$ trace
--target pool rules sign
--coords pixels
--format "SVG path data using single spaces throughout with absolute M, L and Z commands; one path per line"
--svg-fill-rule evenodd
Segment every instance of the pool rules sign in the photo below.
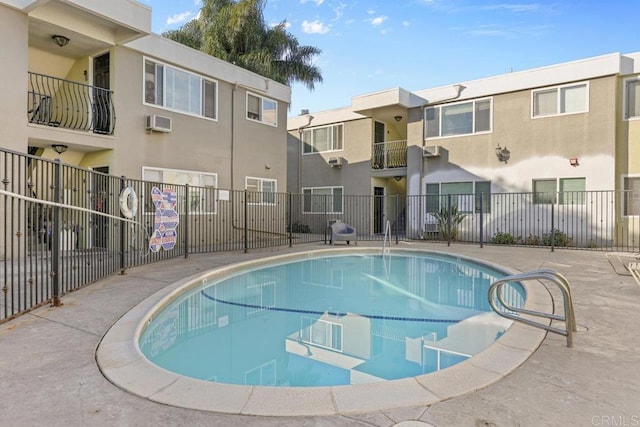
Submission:
M 156 209 L 154 221 L 154 230 L 149 241 L 149 249 L 153 252 L 158 252 L 162 249 L 166 250 L 170 250 L 175 247 L 177 240 L 177 228 L 179 221 L 179 217 L 176 210 L 177 202 L 177 195 L 173 189 L 167 188 L 161 191 L 158 187 L 153 187 L 151 191 L 151 198 Z

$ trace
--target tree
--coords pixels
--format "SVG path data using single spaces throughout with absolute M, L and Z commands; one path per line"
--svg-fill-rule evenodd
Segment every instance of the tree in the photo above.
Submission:
M 318 67 L 313 64 L 314 57 L 322 52 L 314 46 L 301 46 L 296 38 L 286 30 L 287 25 L 285 20 L 270 28 L 264 20 L 263 12 L 266 0 L 205 0 L 199 16 L 178 29 L 162 33 L 166 37 L 284 84 L 290 85 L 294 82 L 300 82 L 313 91 L 315 83 L 322 83 L 322 76 Z

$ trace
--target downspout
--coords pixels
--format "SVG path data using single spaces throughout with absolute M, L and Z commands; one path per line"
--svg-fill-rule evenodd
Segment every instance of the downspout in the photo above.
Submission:
M 462 92 L 465 88 L 467 87 L 461 84 L 455 84 L 452 86 L 456 93 L 451 97 L 442 99 L 435 101 L 427 101 L 421 105 L 421 112 L 423 120 L 424 121 L 424 109 L 426 106 L 452 100 L 459 98 Z M 419 175 L 419 197 L 423 196 L 422 187 L 423 178 L 424 174 L 424 158 L 421 163 Z M 423 132 L 422 142 L 423 146 L 426 139 L 425 128 L 424 122 L 422 128 Z

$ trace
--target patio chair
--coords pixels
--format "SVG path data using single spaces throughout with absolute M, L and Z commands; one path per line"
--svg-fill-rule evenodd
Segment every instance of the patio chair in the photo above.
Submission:
M 357 246 L 357 242 L 356 229 L 342 222 L 336 222 L 331 225 L 332 233 L 331 240 L 331 244 L 334 245 L 336 241 L 346 241 L 348 245 L 352 239 Z

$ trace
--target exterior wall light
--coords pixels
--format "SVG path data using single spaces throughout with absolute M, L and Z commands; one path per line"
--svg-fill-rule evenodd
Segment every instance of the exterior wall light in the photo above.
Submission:
M 570 165 L 575 167 L 579 165 L 578 159 L 576 158 L 571 158 L 569 159 Z
M 68 150 L 68 146 L 67 145 L 59 144 L 56 144 L 52 145 L 52 148 L 56 153 L 61 154 L 67 151 Z
M 495 150 L 496 155 L 499 161 L 501 161 L 505 163 L 506 164 L 510 158 L 510 152 L 507 148 L 506 146 L 502 148 L 498 145 Z
M 400 122 L 402 120 L 402 116 L 401 115 L 398 115 L 394 116 L 394 119 L 396 122 Z
M 70 40 L 68 37 L 60 35 L 52 35 L 52 39 L 59 47 L 63 47 L 67 45 L 68 44 Z

